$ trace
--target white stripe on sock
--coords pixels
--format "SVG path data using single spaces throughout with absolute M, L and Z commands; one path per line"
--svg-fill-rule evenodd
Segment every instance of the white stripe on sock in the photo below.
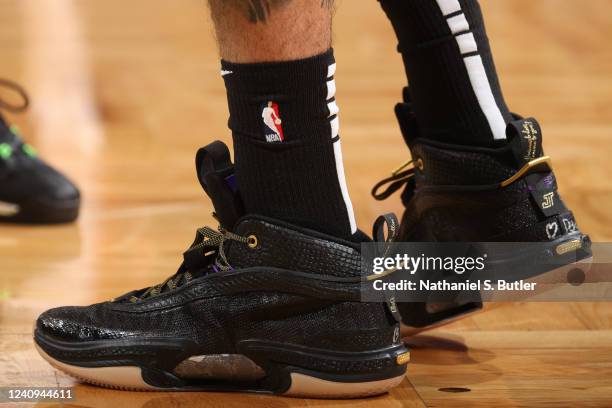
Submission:
M 338 179 L 342 194 L 348 214 L 351 231 L 353 235 L 357 230 L 353 206 L 348 192 L 348 188 L 346 182 L 344 168 L 343 164 L 343 160 L 340 140 L 333 143 L 336 167 L 337 171 Z
M 452 33 L 455 34 L 466 31 L 470 30 L 469 24 L 464 14 L 461 14 L 454 17 L 448 18 L 447 21 Z
M 450 14 L 461 10 L 461 7 L 458 0 L 437 0 L 438 5 L 442 12 L 444 16 L 448 15 Z M 427 0 L 425 1 L 429 1 L 431 0 Z
M 337 117 L 330 122 L 331 126 L 331 137 L 332 139 L 338 136 L 339 134 L 339 118 Z
M 472 33 L 466 33 L 455 37 L 459 47 L 461 54 L 465 54 L 475 52 L 478 50 L 475 38 Z
M 332 115 L 337 115 L 339 112 L 340 111 L 338 106 L 335 100 L 333 101 L 328 103 L 328 107 L 330 114 L 329 112 L 329 117 L 334 116 Z
M 329 100 L 333 98 L 335 96 L 336 92 L 336 84 L 335 80 L 331 80 L 327 82 L 327 98 L 325 99 Z
M 493 135 L 494 140 L 502 140 L 506 138 L 506 124 L 500 109 L 495 99 L 482 59 L 480 55 L 476 55 L 463 58 L 471 84 L 477 98 L 479 105 L 487 120 Z M 473 33 L 467 33 L 456 36 L 456 40 L 458 44 L 461 54 L 471 53 L 479 51 Z M 463 13 L 454 17 L 447 19 L 447 23 L 452 33 L 455 34 L 465 30 L 465 26 L 469 31 L 469 25 Z M 462 10 L 458 0 L 436 0 L 441 12 L 445 16 Z
M 334 64 L 329 65 L 328 70 L 327 78 L 330 78 L 334 76 L 336 72 L 336 63 L 332 63 Z
M 502 140 L 506 138 L 506 123 L 496 102 L 483 64 L 482 59 L 479 55 L 464 58 L 465 63 L 472 86 L 474 90 L 480 106 L 488 121 L 495 140 Z
M 352 234 L 356 233 L 357 229 L 352 201 L 351 201 L 346 181 L 340 140 L 339 138 L 333 142 L 335 162 L 337 173 L 338 181 L 349 220 L 350 228 Z M 328 67 L 327 96 L 327 102 L 330 118 L 339 113 L 339 108 L 335 100 L 330 102 L 330 99 L 334 98 L 336 93 L 336 85 L 335 80 L 330 80 L 336 74 L 336 64 L 334 63 Z M 331 138 L 334 139 L 339 136 L 339 129 L 340 125 L 338 115 L 330 120 Z

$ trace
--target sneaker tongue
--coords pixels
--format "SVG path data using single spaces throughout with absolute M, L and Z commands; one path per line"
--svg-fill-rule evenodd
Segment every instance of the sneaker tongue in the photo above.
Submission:
M 511 146 L 513 154 L 519 169 L 527 163 L 543 155 L 542 140 L 542 134 L 541 127 L 535 118 L 528 118 L 515 121 L 509 123 L 506 131 L 508 140 Z
M 243 206 L 236 181 L 234 171 L 234 166 L 231 161 L 229 149 L 222 141 L 216 141 L 198 150 L 196 157 L 196 168 L 198 179 L 204 190 L 210 198 L 214 206 L 216 217 L 223 228 L 227 230 L 232 230 L 236 222 L 244 214 Z

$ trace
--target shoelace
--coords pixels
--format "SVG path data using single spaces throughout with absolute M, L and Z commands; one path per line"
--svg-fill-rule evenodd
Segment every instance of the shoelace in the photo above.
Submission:
M 16 105 L 9 102 L 4 99 L 0 96 L 0 109 L 4 109 L 16 113 L 25 111 L 29 106 L 30 102 L 27 93 L 24 88 L 15 82 L 7 79 L 0 78 L 0 87 L 3 87 L 12 91 L 19 95 L 22 100 L 21 105 Z
M 214 263 L 209 266 L 214 272 L 227 271 L 232 269 L 224 250 L 224 243 L 228 241 L 234 241 L 248 245 L 252 247 L 257 246 L 257 238 L 253 235 L 244 237 L 221 228 L 215 230 L 209 227 L 203 227 L 197 230 L 198 234 L 197 238 L 188 251 L 200 251 L 205 255 L 217 253 Z M 181 283 L 187 283 L 193 279 L 193 274 L 188 270 L 183 272 L 179 272 L 168 278 L 163 282 L 157 285 L 150 287 L 140 296 L 132 296 L 129 300 L 133 303 L 158 295 L 164 291 L 164 289 L 173 290 L 178 287 Z
M 423 166 L 423 162 L 420 158 L 416 160 L 411 160 L 401 165 L 400 167 L 393 171 L 391 176 L 382 180 L 375 185 L 372 190 L 371 193 L 374 198 L 379 201 L 385 200 L 387 198 L 406 184 L 409 180 L 415 176 L 415 169 L 418 168 L 422 170 Z M 383 192 L 379 192 L 380 189 L 388 184 L 388 186 Z M 409 165 L 413 165 L 413 167 L 406 169 Z

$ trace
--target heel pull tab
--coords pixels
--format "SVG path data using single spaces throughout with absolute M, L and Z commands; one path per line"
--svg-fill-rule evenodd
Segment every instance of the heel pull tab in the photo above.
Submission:
M 392 213 L 388 213 L 382 215 L 378 217 L 373 226 L 373 237 L 376 242 L 391 244 L 396 240 L 399 234 L 399 221 L 396 215 Z M 385 248 L 383 256 L 388 253 L 388 249 L 389 245 L 385 245 Z
M 534 118 L 527 118 L 514 121 L 509 123 L 506 130 L 506 135 L 511 147 L 518 168 L 542 156 L 543 156 L 542 135 L 542 131 L 538 121 Z
M 377 251 L 379 257 L 386 257 L 392 249 L 393 246 L 399 234 L 399 219 L 392 213 L 388 213 L 378 217 L 373 226 L 373 237 L 376 242 L 381 243 L 382 247 L 380 251 Z M 401 322 L 401 316 L 397 307 L 395 296 L 385 291 L 384 293 L 388 310 L 397 322 Z
M 542 129 L 535 118 L 527 118 L 514 121 L 508 124 L 507 135 L 515 160 L 519 169 L 513 176 L 501 182 L 500 185 L 503 189 L 519 180 L 525 180 L 533 201 L 540 210 L 543 216 L 548 217 L 555 216 L 566 212 L 567 208 L 559 196 L 550 158 L 544 155 L 542 143 Z

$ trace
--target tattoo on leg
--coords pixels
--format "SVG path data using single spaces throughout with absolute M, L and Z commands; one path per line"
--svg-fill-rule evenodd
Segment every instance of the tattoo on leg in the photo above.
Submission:
M 334 0 L 321 0 L 321 6 L 322 8 L 326 8 L 331 10 L 333 8 L 334 4 Z
M 290 0 L 231 0 L 240 7 L 250 22 L 255 23 L 261 22 L 266 23 L 273 9 L 284 6 L 292 1 Z M 221 0 L 226 1 L 228 0 Z
M 273 10 L 277 8 L 285 6 L 293 0 L 217 0 L 228 2 L 225 4 L 231 4 L 239 8 L 250 22 L 255 24 L 260 22 L 266 24 Z M 321 6 L 329 9 L 333 9 L 334 0 L 321 0 Z

